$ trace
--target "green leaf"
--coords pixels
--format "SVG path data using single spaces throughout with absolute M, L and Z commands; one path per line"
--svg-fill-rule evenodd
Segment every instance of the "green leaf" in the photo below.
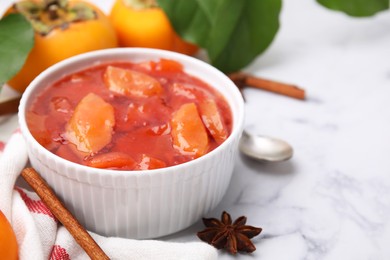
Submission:
M 20 14 L 10 14 L 0 20 L 0 85 L 6 82 L 14 76 L 22 67 L 28 55 L 34 44 L 34 32 L 30 23 Z
M 210 59 L 212 65 L 225 72 L 233 72 L 241 69 L 249 64 L 271 44 L 279 28 L 279 15 L 281 8 L 281 0 L 248 0 L 244 1 L 232 0 L 178 0 L 174 1 L 170 0 L 158 0 L 159 4 L 167 14 L 174 28 L 181 37 L 200 46 L 206 50 Z
M 388 0 L 316 0 L 321 4 L 326 7 L 334 10 L 341 11 L 351 16 L 362 17 L 371 16 L 381 11 L 389 9 L 390 1 Z

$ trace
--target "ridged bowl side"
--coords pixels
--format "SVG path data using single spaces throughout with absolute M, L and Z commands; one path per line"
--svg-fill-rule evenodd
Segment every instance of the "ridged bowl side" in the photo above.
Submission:
M 226 191 L 230 181 L 239 139 L 242 133 L 244 113 L 244 107 L 241 95 L 234 84 L 228 77 L 208 64 L 188 56 L 166 51 L 136 48 L 122 48 L 116 49 L 97 51 L 76 56 L 58 63 L 41 73 L 30 85 L 23 94 L 19 110 L 19 122 L 22 133 L 26 141 L 30 159 L 32 165 L 45 179 L 68 208 L 87 229 L 102 235 L 132 238 L 154 238 L 170 234 L 188 227 L 217 205 L 221 200 Z M 93 65 L 104 62 L 126 60 L 134 62 L 164 58 L 177 60 L 183 64 L 186 72 L 202 79 L 215 88 L 225 97 L 231 108 L 233 116 L 233 127 L 232 132 L 228 139 L 213 151 L 195 160 L 180 165 L 148 171 L 120 171 L 92 168 L 70 162 L 55 155 L 44 148 L 34 139 L 28 129 L 25 118 L 26 111 L 40 91 L 63 76 Z
M 83 182 L 87 169 L 76 167 L 72 164 L 52 160 L 36 149 L 29 147 L 29 154 L 32 166 L 40 173 L 68 208 L 80 222 L 84 226 L 89 230 L 107 236 L 115 236 L 133 238 L 154 238 L 170 234 L 188 227 L 217 205 L 221 200 L 229 184 L 234 164 L 235 152 L 237 148 L 237 142 L 232 142 L 229 148 L 215 155 L 210 157 L 193 167 L 171 168 L 170 173 L 151 175 L 142 173 L 134 175 L 106 175 L 102 174 L 97 178 Z M 65 175 L 55 174 L 59 172 Z

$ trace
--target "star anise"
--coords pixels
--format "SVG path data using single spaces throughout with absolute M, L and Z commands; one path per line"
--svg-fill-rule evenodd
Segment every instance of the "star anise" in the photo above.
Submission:
M 245 225 L 247 220 L 246 216 L 242 216 L 238 218 L 232 223 L 231 217 L 228 213 L 224 211 L 221 216 L 221 220 L 214 218 L 203 218 L 202 220 L 206 227 L 203 231 L 198 232 L 197 235 L 200 239 L 212 245 L 218 249 L 223 249 L 227 250 L 230 254 L 235 254 L 239 251 L 250 253 L 256 250 L 256 248 L 250 239 L 258 235 L 262 230 L 261 228 Z

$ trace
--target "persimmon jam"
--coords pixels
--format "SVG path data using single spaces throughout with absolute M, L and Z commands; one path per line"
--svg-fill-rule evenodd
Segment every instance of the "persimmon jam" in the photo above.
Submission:
M 27 111 L 26 118 L 29 129 L 36 140 L 49 151 L 63 158 L 76 163 L 97 168 L 125 170 L 144 170 L 162 168 L 180 164 L 197 158 L 213 150 L 227 139 L 232 130 L 232 114 L 229 106 L 221 94 L 202 80 L 185 72 L 181 64 L 173 60 L 162 59 L 136 63 L 120 62 L 98 65 L 69 75 L 46 87 L 35 99 Z

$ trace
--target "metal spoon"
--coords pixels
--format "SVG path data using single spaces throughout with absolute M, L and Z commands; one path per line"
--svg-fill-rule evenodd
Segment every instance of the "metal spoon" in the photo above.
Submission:
M 291 158 L 293 154 L 293 148 L 286 142 L 282 140 L 270 137 L 263 136 L 257 135 L 252 135 L 245 131 L 244 131 L 240 140 L 239 144 L 239 148 L 242 153 L 254 159 L 262 161 L 266 161 L 275 162 L 287 160 Z

